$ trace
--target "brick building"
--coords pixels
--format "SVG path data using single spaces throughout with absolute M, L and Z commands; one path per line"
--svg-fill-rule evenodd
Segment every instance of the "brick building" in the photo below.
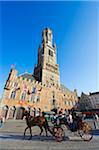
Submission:
M 23 116 L 23 111 L 30 108 L 31 112 L 34 112 L 34 109 L 38 110 L 39 108 L 43 111 L 49 111 L 55 108 L 56 109 L 62 108 L 65 109 L 71 109 L 75 104 L 78 101 L 77 94 L 76 90 L 72 91 L 71 91 L 64 86 L 60 84 L 60 76 L 59 67 L 56 61 L 56 44 L 53 44 L 53 35 L 51 29 L 47 28 L 43 30 L 42 35 L 42 39 L 41 46 L 39 46 L 38 51 L 38 61 L 36 66 L 35 66 L 33 74 L 30 74 L 26 72 L 25 73 L 20 75 L 16 69 L 15 68 L 11 68 L 8 78 L 5 85 L 2 99 L 1 103 L 1 107 L 2 113 L 5 118 L 14 118 L 21 119 Z

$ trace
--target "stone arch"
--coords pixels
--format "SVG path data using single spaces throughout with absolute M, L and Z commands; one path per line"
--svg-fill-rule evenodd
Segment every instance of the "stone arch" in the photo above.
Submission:
M 6 120 L 8 112 L 9 108 L 6 104 L 2 109 L 2 115 Z
M 23 107 L 18 107 L 17 110 L 16 119 L 23 119 L 24 115 L 24 112 L 25 108 Z

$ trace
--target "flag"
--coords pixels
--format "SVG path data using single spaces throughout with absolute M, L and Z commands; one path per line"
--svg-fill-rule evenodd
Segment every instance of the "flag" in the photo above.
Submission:
M 18 104 L 23 105 L 24 101 L 23 102 L 22 100 L 18 102 L 20 103 Z

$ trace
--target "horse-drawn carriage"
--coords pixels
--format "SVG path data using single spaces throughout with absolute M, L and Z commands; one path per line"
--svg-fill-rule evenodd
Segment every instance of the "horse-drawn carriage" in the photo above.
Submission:
M 41 130 L 40 135 L 42 134 L 43 130 L 44 127 L 46 134 L 47 137 L 47 131 L 49 131 L 53 137 L 54 137 L 56 141 L 60 142 L 61 141 L 65 138 L 65 133 L 62 127 L 62 125 L 64 125 L 72 132 L 77 132 L 80 137 L 85 141 L 89 141 L 91 140 L 93 136 L 92 133 L 92 129 L 87 122 L 83 121 L 81 116 L 77 116 L 72 124 L 68 123 L 66 119 L 67 118 L 61 118 L 59 123 L 58 124 L 55 122 L 53 122 L 53 126 L 49 126 L 47 119 L 46 120 L 45 116 L 38 116 L 33 118 L 33 116 L 32 118 L 28 112 L 25 112 L 24 114 L 26 117 L 26 122 L 27 126 L 24 132 L 24 137 L 25 139 L 25 134 L 27 129 L 30 129 L 30 137 L 29 139 L 33 138 L 32 137 L 32 132 L 31 127 L 36 126 L 38 126 Z

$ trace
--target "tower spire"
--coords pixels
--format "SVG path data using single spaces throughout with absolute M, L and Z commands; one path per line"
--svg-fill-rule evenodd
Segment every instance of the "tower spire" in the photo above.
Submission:
M 36 80 L 41 81 L 43 83 L 48 83 L 48 82 L 52 84 L 53 84 L 54 81 L 54 85 L 60 86 L 60 81 L 59 68 L 57 63 L 56 65 L 56 44 L 53 45 L 52 42 L 53 44 L 52 38 L 53 40 L 52 30 L 49 28 L 45 28 L 42 33 L 42 43 L 40 48 L 39 46 L 38 55 L 38 63 L 36 67 L 34 69 L 34 76 L 36 76 Z

